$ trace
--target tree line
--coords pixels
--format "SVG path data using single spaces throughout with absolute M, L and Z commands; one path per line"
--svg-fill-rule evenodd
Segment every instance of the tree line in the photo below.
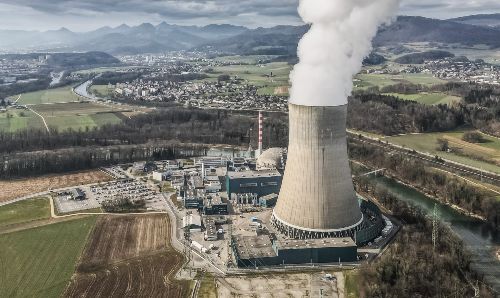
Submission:
M 369 144 L 351 141 L 349 145 L 349 151 L 351 158 L 362 162 L 370 167 L 379 168 L 386 168 L 392 176 L 397 177 L 397 179 L 416 187 L 420 190 L 442 200 L 443 202 L 456 205 L 468 211 L 482 216 L 495 228 L 500 228 L 500 201 L 497 200 L 494 195 L 465 181 L 432 168 L 426 167 L 420 161 L 409 158 L 401 154 L 396 154 L 388 155 L 380 148 Z
M 495 297 L 490 289 L 482 283 L 482 278 L 471 267 L 471 255 L 466 251 L 462 242 L 448 227 L 438 223 L 438 232 L 439 236 L 435 249 L 432 242 L 432 221 L 418 208 L 396 198 L 385 189 L 369 184 L 362 187 L 370 189 L 370 193 L 399 220 L 405 223 L 386 253 L 382 255 L 373 262 L 364 265 L 360 271 L 360 290 L 363 297 L 457 297 L 473 297 L 476 293 L 471 283 L 479 286 L 480 297 Z

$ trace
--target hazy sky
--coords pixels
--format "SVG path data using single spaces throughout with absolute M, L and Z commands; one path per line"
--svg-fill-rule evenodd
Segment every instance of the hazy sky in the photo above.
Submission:
M 41 30 L 57 29 L 61 27 L 66 27 L 75 31 L 86 31 L 105 26 L 117 26 L 123 23 L 134 25 L 146 22 L 157 23 L 164 21 L 170 23 L 204 25 L 214 23 L 229 23 L 254 27 L 267 27 L 279 24 L 300 24 L 296 11 L 297 0 L 88 0 L 84 1 L 76 0 L 0 0 L 0 29 L 18 29 Z M 500 0 L 403 0 L 399 15 L 418 15 L 443 19 L 471 14 L 500 12 Z

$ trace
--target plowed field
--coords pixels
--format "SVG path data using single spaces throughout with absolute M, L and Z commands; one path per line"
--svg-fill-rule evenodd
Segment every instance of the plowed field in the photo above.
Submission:
M 168 242 L 170 238 L 170 227 L 166 215 L 143 215 L 139 216 L 114 216 L 100 217 L 88 241 L 76 272 L 65 293 L 65 297 L 185 297 L 189 289 L 189 284 L 172 279 L 183 262 L 183 257 L 172 249 Z

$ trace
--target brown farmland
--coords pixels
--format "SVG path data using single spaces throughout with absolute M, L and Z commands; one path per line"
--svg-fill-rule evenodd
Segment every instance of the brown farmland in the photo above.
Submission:
M 28 195 L 47 191 L 48 190 L 89 184 L 103 182 L 112 180 L 112 177 L 105 173 L 99 170 L 92 170 L 92 171 L 55 175 L 50 175 L 33 178 L 16 180 L 0 180 L 0 202 L 3 202 Z
M 170 233 L 170 228 L 167 216 L 162 214 L 155 215 L 125 216 L 108 216 L 100 217 L 87 243 L 76 272 L 65 293 L 65 297 L 185 297 L 189 289 L 189 283 L 174 280 L 174 275 L 183 262 L 183 257 L 179 254 L 169 245 Z

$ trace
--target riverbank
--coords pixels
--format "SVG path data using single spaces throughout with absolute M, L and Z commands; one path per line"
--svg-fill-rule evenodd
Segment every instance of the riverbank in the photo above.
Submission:
M 392 179 L 405 186 L 413 189 L 423 194 L 436 202 L 447 206 L 453 209 L 463 215 L 486 222 L 488 221 L 484 216 L 471 212 L 455 204 L 444 201 L 444 199 L 432 194 L 427 190 L 421 187 L 416 186 L 407 181 L 402 180 L 399 176 L 389 169 L 385 169 L 384 174 L 385 177 Z M 355 162 L 370 170 L 375 170 L 375 168 L 364 163 L 360 161 Z

